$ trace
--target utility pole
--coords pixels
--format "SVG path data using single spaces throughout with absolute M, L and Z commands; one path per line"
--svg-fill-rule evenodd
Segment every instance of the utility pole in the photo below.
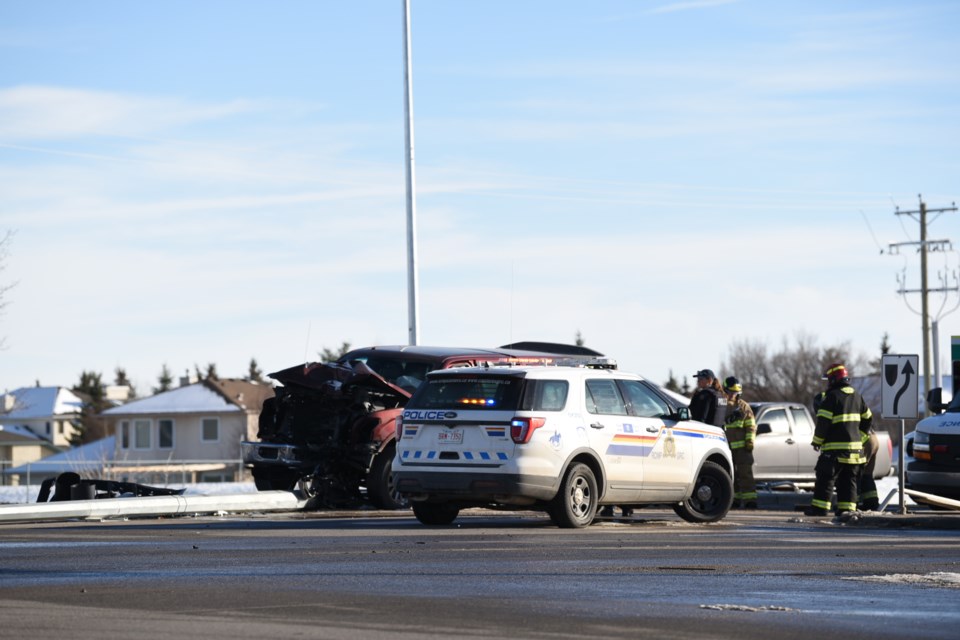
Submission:
M 953 202 L 950 207 L 934 208 L 930 209 L 922 199 L 922 195 L 918 195 L 919 203 L 919 210 L 902 211 L 896 206 L 895 215 L 907 215 L 918 220 L 920 227 L 920 242 L 890 243 L 891 253 L 897 253 L 896 248 L 907 245 L 918 245 L 921 258 L 921 289 L 906 290 L 903 281 L 898 292 L 902 295 L 917 292 L 921 293 L 922 347 L 924 394 L 929 393 L 930 389 L 930 319 L 928 297 L 930 290 L 928 286 L 927 261 L 928 251 L 948 250 L 951 246 L 950 240 L 938 240 L 928 241 L 927 236 L 928 215 L 949 212 L 956 212 L 957 208 Z M 951 290 L 946 287 L 936 290 L 946 292 Z
M 417 233 L 415 198 L 415 169 L 413 111 L 412 62 L 410 39 L 410 11 L 409 0 L 403 0 L 404 83 L 406 192 L 407 278 L 408 300 L 408 344 L 419 345 L 419 287 L 417 257 Z

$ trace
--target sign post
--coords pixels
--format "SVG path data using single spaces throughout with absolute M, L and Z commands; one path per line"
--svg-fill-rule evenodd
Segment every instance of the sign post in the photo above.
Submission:
M 900 419 L 900 439 L 898 471 L 900 514 L 906 514 L 905 499 L 905 454 L 904 450 L 905 434 L 905 419 L 917 419 L 919 399 L 918 386 L 919 355 L 906 355 L 884 354 L 881 360 L 881 416 L 886 419 Z

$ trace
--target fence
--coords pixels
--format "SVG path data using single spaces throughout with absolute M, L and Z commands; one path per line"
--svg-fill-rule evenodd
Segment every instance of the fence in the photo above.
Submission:
M 46 462 L 41 460 L 14 466 L 10 461 L 0 461 L 0 481 L 4 485 L 38 484 L 45 478 L 55 477 L 64 472 L 74 472 L 87 479 L 99 479 L 141 483 L 168 484 L 178 482 L 183 484 L 203 482 L 245 482 L 250 480 L 250 474 L 242 460 L 170 460 L 104 461 L 82 460 L 70 462 Z

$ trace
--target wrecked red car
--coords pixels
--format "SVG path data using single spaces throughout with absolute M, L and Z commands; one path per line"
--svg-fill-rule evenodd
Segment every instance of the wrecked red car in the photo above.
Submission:
M 603 356 L 592 350 L 579 346 L 525 341 L 494 349 L 411 346 L 370 347 L 352 350 L 334 362 L 299 365 L 268 375 L 279 383 L 274 398 L 265 401 L 259 420 L 258 441 L 241 442 L 244 462 L 250 466 L 258 490 L 292 490 L 298 487 L 317 508 L 352 507 L 368 502 L 380 509 L 407 508 L 407 500 L 395 490 L 391 469 L 395 451 L 395 419 L 428 371 L 452 367 L 515 362 L 549 364 L 559 357 L 589 359 Z

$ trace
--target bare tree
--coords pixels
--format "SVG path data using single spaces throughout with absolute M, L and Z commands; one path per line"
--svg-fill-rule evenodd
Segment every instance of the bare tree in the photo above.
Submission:
M 823 347 L 818 346 L 816 337 L 799 331 L 795 336 L 792 344 L 785 336 L 778 351 L 769 354 L 767 345 L 757 340 L 734 341 L 729 348 L 729 358 L 722 366 L 723 376 L 736 375 L 744 386 L 745 394 L 751 401 L 800 401 L 806 403 L 824 387 L 820 376 L 830 363 L 843 362 L 852 373 L 861 371 L 865 374 L 871 371 L 865 356 L 853 353 L 849 342 Z
M 13 231 L 7 229 L 0 238 L 0 274 L 6 269 L 6 260 L 9 255 L 9 249 L 14 233 Z M 5 284 L 0 281 L 0 316 L 8 303 L 5 298 L 8 291 L 14 287 L 16 283 Z M 0 349 L 5 348 L 6 337 L 0 337 Z

